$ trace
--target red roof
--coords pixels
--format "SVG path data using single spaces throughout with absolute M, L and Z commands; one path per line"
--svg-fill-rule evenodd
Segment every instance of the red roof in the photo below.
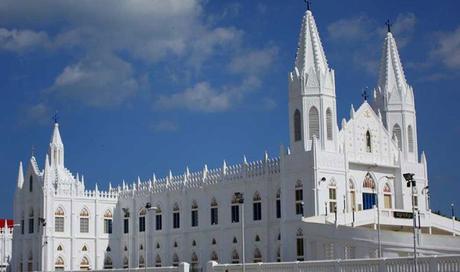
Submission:
M 0 228 L 4 228 L 5 224 L 5 220 L 7 222 L 7 226 L 10 228 L 12 228 L 14 223 L 15 222 L 11 219 L 0 219 Z

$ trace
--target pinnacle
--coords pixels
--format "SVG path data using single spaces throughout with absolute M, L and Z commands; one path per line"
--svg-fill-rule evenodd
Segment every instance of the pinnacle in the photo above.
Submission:
M 307 10 L 303 20 L 298 44 L 298 48 L 296 56 L 295 65 L 299 72 L 304 73 L 308 73 L 310 69 L 312 69 L 317 72 L 323 72 L 329 69 L 327 61 L 316 24 L 314 17 L 311 10 Z

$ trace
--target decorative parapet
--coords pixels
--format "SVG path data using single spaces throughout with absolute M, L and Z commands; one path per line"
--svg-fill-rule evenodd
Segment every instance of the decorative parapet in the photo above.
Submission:
M 190 173 L 187 169 L 185 174 L 173 176 L 170 172 L 170 175 L 162 178 L 143 182 L 134 183 L 133 185 L 123 187 L 119 195 L 120 197 L 125 198 L 134 195 L 142 195 L 150 193 L 159 193 L 171 191 L 180 191 L 185 189 L 198 188 L 203 186 L 225 182 L 239 181 L 245 179 L 255 179 L 262 176 L 269 176 L 279 174 L 280 170 L 280 158 L 268 158 L 267 156 L 262 160 L 254 161 L 249 163 L 245 161 L 243 163 L 234 165 L 227 166 L 225 161 L 223 167 L 208 170 L 206 165 L 202 171 L 199 171 Z

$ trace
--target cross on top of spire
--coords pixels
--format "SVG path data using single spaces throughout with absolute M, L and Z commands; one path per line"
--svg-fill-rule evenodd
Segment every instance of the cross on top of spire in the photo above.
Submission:
M 54 124 L 57 124 L 58 122 L 58 111 L 55 111 L 55 112 L 52 118 L 53 118 Z
M 368 87 L 366 86 L 363 91 L 361 96 L 363 96 L 361 97 L 365 100 L 363 101 L 367 101 L 368 95 L 367 90 L 368 92 Z
M 307 0 L 304 0 L 304 2 L 305 2 L 307 6 L 307 10 L 311 10 L 311 1 Z
M 389 19 L 385 22 L 385 25 L 387 26 L 387 30 L 390 34 L 391 32 L 391 27 L 392 25 Z

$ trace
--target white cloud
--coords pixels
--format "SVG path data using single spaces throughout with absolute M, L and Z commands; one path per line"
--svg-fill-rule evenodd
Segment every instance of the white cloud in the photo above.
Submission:
M 32 49 L 38 47 L 45 47 L 49 43 L 48 39 L 48 35 L 43 31 L 37 32 L 30 30 L 19 30 L 15 29 L 9 30 L 5 28 L 0 28 L 0 49 L 17 52 L 21 52 Z
M 255 77 L 249 77 L 238 86 L 228 86 L 221 89 L 216 89 L 211 86 L 209 82 L 200 82 L 190 88 L 188 88 L 183 91 L 168 96 L 164 95 L 159 97 L 155 104 L 155 108 L 164 110 L 177 109 L 184 109 L 199 112 L 221 112 L 229 110 L 239 102 L 244 97 L 246 93 L 258 88 L 260 85 L 260 81 Z
M 228 66 L 230 71 L 234 73 L 240 74 L 244 74 L 257 75 L 262 73 L 270 69 L 278 53 L 278 48 L 274 47 L 264 49 L 260 50 L 255 50 L 235 56 L 231 61 Z
M 441 62 L 447 67 L 452 69 L 456 69 L 460 68 L 460 25 L 457 29 L 452 32 L 448 33 L 444 33 L 440 34 L 438 39 L 438 43 L 435 49 L 430 53 L 433 57 Z
M 388 29 L 381 22 L 377 22 L 365 15 L 361 15 L 356 17 L 341 19 L 328 25 L 328 38 L 333 42 L 340 44 L 340 50 L 348 50 L 350 54 L 341 54 L 342 57 L 349 58 L 349 61 L 353 62 L 354 66 L 370 74 L 375 75 L 378 73 L 378 63 L 379 63 L 383 38 Z M 416 22 L 416 16 L 412 13 L 400 13 L 393 23 L 391 30 L 397 41 L 399 49 L 403 48 L 409 43 L 412 38 Z
M 372 21 L 366 16 L 361 16 L 344 19 L 341 19 L 337 21 L 330 24 L 327 28 L 329 37 L 331 40 L 344 42 L 342 41 L 358 41 L 367 40 L 372 34 L 373 29 L 372 25 Z
M 57 98 L 74 100 L 92 107 L 107 107 L 119 105 L 128 98 L 134 95 L 139 87 L 139 83 L 134 77 L 132 68 L 130 64 L 112 55 L 99 55 L 95 56 L 88 56 L 79 62 L 75 64 L 67 66 L 56 79 L 53 85 L 46 91 Z

